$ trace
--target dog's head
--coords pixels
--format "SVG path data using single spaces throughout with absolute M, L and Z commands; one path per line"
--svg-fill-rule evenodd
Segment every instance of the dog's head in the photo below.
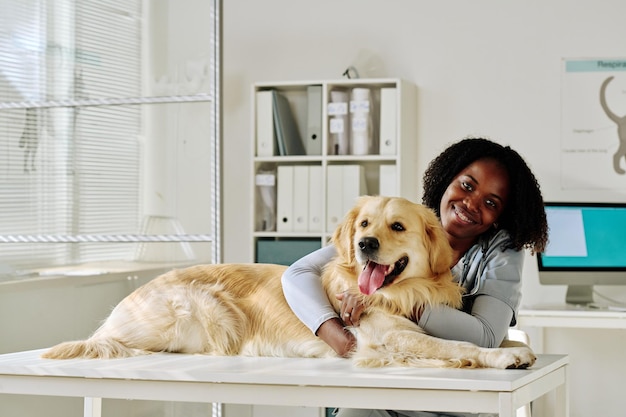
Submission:
M 423 205 L 413 203 L 403 198 L 377 197 L 365 196 L 359 198 L 356 205 L 348 213 L 343 222 L 334 233 L 333 240 L 342 263 L 359 272 L 358 279 L 358 286 L 361 293 L 367 296 L 377 293 L 390 293 L 408 289 L 416 283 L 407 281 L 423 280 L 452 286 L 450 270 L 452 259 L 452 251 L 439 221 L 433 211 Z M 453 292 L 460 302 L 459 291 L 453 288 Z M 453 300 L 452 304 L 459 303 Z

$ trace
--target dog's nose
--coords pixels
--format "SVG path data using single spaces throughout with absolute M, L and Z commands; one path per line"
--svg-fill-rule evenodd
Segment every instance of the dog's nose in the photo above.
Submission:
M 372 253 L 379 249 L 379 242 L 377 238 L 371 237 L 365 237 L 361 239 L 360 239 L 358 243 L 358 245 L 361 251 L 368 254 Z

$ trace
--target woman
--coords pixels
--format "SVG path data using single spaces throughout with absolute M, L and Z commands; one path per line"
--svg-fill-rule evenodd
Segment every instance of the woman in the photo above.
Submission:
M 466 289 L 462 308 L 458 310 L 445 306 L 427 307 L 417 313 L 416 323 L 431 335 L 446 339 L 468 341 L 483 347 L 497 347 L 504 339 L 510 326 L 514 325 L 520 298 L 521 279 L 525 248 L 535 252 L 543 251 L 547 242 L 547 224 L 540 187 L 534 175 L 519 154 L 512 149 L 483 138 L 462 140 L 450 146 L 431 162 L 424 175 L 424 192 L 422 202 L 438 215 L 454 254 L 451 268 L 454 278 Z M 322 288 L 320 280 L 321 270 L 335 254 L 334 246 L 327 246 L 295 262 L 284 274 L 282 280 L 285 297 L 296 315 L 317 335 L 329 344 L 340 356 L 349 356 L 355 342 L 353 335 L 344 329 L 346 325 L 358 325 L 362 307 L 355 299 L 338 295 L 342 302 L 341 317 L 334 312 Z M 339 416 L 412 416 L 433 415 L 429 413 L 373 410 L 341 410 Z

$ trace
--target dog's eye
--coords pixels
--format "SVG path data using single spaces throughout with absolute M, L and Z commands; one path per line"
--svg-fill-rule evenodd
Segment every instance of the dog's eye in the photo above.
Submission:
M 368 220 L 363 220 L 362 222 L 361 220 L 360 226 L 363 227 L 367 227 L 369 223 L 368 224 Z
M 399 222 L 395 222 L 391 225 L 391 229 L 394 231 L 403 231 L 405 230 L 404 226 L 400 223 Z

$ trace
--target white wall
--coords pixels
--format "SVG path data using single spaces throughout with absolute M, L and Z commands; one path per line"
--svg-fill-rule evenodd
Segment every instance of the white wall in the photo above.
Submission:
M 461 0 L 430 1 L 422 0 L 319 0 L 307 2 L 284 0 L 249 1 L 227 0 L 224 6 L 223 76 L 224 80 L 224 261 L 252 261 L 249 210 L 252 172 L 251 111 L 251 84 L 258 81 L 336 79 L 340 77 L 347 66 L 361 62 L 366 76 L 400 77 L 418 85 L 418 164 L 414 175 L 421 177 L 427 163 L 449 143 L 468 135 L 483 135 L 512 146 L 524 156 L 539 178 L 546 200 L 626 201 L 626 186 L 621 190 L 563 190 L 560 185 L 560 83 L 562 58 L 624 57 L 626 1 L 620 0 L 541 1 Z M 624 367 L 596 366 L 595 341 L 622 337 L 620 342 L 603 347 L 602 354 L 619 362 L 625 334 L 596 330 L 582 332 L 554 330 L 546 332 L 546 346 L 559 352 L 572 354 L 571 417 L 598 415 L 620 415 L 623 411 L 623 398 L 606 388 L 621 386 L 626 371 Z M 547 288 L 539 285 L 534 259 L 527 262 L 523 292 L 525 303 L 564 301 L 564 287 Z M 617 289 L 610 294 L 626 300 L 625 290 Z
M 248 217 L 251 171 L 251 84 L 256 81 L 338 79 L 346 68 L 364 55 L 374 57 L 374 75 L 404 78 L 418 85 L 418 164 L 414 174 L 421 176 L 427 163 L 449 143 L 468 135 L 485 135 L 515 148 L 526 158 L 540 180 L 546 199 L 626 200 L 626 190 L 603 190 L 567 191 L 560 188 L 559 154 L 560 146 L 560 91 L 561 59 L 579 57 L 623 57 L 626 27 L 622 22 L 626 4 L 619 0 L 569 2 L 565 1 L 444 1 L 394 0 L 383 2 L 371 0 L 317 1 L 308 3 L 279 0 L 252 2 L 228 0 L 224 7 L 224 167 L 225 261 L 250 260 L 253 256 L 241 243 L 249 239 L 251 225 Z

